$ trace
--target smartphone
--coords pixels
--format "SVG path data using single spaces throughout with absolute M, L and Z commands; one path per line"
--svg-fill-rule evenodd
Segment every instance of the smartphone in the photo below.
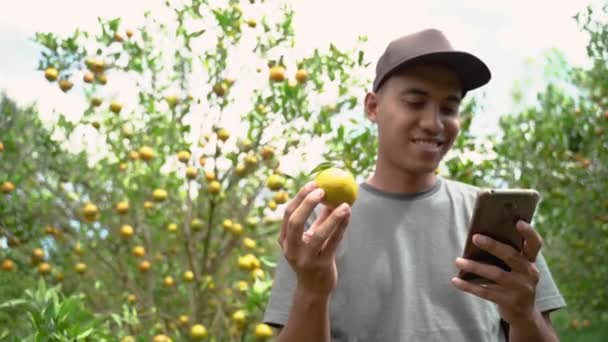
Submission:
M 504 243 L 520 251 L 524 240 L 516 229 L 516 222 L 520 220 L 531 223 L 540 199 L 540 193 L 533 189 L 484 189 L 478 193 L 462 257 L 467 259 L 471 259 L 482 263 L 495 265 L 509 272 L 511 268 L 499 258 L 477 247 L 472 241 L 472 237 L 476 234 L 482 234 Z M 461 279 L 476 283 L 491 283 L 491 281 L 473 273 L 461 271 L 456 275 Z

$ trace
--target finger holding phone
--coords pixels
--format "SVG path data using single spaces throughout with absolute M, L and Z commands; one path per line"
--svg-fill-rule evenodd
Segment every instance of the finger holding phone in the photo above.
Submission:
M 456 267 L 460 270 L 458 276 L 452 279 L 452 283 L 461 290 L 491 301 L 497 304 L 500 315 L 507 323 L 514 325 L 520 322 L 527 322 L 537 314 L 535 307 L 536 288 L 539 281 L 539 271 L 535 263 L 542 245 L 542 239 L 530 224 L 539 200 L 539 195 L 535 190 L 492 190 L 481 193 L 477 200 L 469 234 L 463 255 L 455 260 Z
M 501 317 L 508 323 L 514 325 L 519 321 L 528 321 L 536 314 L 535 307 L 535 301 L 536 287 L 539 281 L 539 271 L 534 262 L 542 245 L 542 239 L 529 224 L 520 220 L 517 224 L 517 230 L 522 234 L 524 241 L 524 246 L 520 252 L 508 245 L 484 235 L 478 234 L 473 237 L 473 243 L 481 249 L 486 251 L 497 257 L 510 267 L 512 271 L 507 271 L 497 266 L 483 263 L 463 258 L 456 258 L 456 265 L 459 269 L 477 274 L 491 281 L 490 283 L 475 284 L 456 277 L 452 279 L 453 284 L 460 289 L 496 303 Z

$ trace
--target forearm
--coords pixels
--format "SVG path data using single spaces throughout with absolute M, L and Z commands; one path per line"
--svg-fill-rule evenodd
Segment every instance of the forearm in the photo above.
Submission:
M 540 312 L 536 311 L 533 318 L 516 324 L 510 325 L 509 332 L 509 341 L 512 342 L 532 341 L 547 342 L 556 342 L 560 340 L 549 322 Z
M 323 342 L 330 342 L 329 307 L 329 296 L 322 296 L 308 293 L 297 288 L 294 295 L 294 300 L 288 321 L 279 334 L 277 341 L 280 342 L 316 341 Z

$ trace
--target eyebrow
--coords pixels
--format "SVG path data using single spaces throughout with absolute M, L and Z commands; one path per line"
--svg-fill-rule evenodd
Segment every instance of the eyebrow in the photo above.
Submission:
M 411 88 L 407 88 L 403 90 L 400 92 L 400 96 L 411 95 L 429 96 L 429 93 L 422 89 L 413 87 Z M 460 103 L 462 99 L 460 96 L 451 94 L 447 96 L 446 100 L 450 102 Z

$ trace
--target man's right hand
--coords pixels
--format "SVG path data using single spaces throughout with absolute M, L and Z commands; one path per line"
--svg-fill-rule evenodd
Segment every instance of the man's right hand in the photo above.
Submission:
M 333 210 L 325 206 L 319 216 L 308 230 L 304 232 L 306 222 L 317 205 L 321 203 L 325 194 L 314 182 L 308 182 L 286 208 L 282 224 L 279 240 L 284 255 L 297 276 L 297 286 L 299 290 L 310 295 L 328 296 L 337 284 L 337 273 L 335 261 L 335 255 L 337 247 L 342 238 L 349 221 L 351 212 L 348 204 L 344 203 Z

